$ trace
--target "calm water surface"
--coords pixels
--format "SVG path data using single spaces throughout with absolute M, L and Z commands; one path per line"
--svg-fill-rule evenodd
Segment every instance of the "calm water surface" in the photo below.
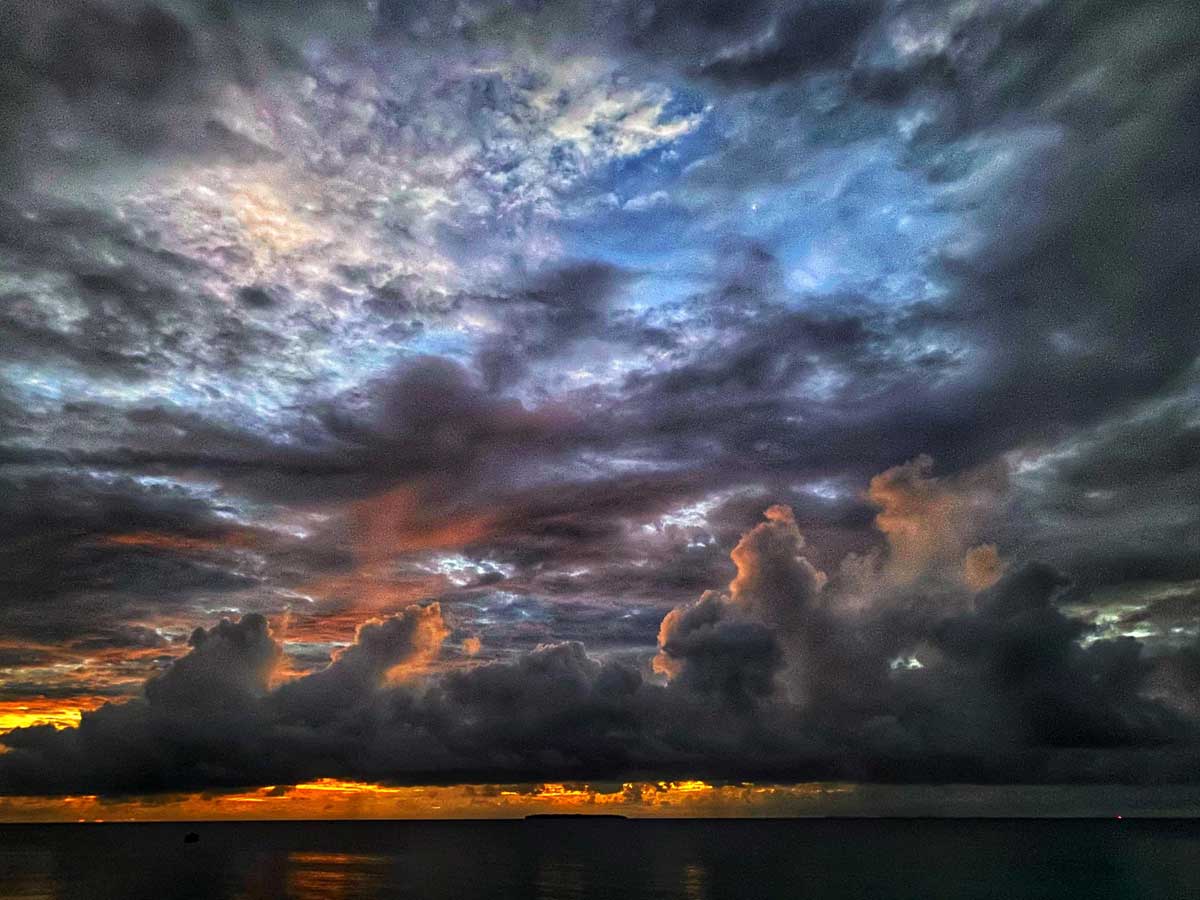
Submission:
M 141 898 L 422 898 L 464 900 L 487 897 L 538 898 L 885 898 L 1088 898 L 1200 898 L 1200 821 L 860 820 L 552 821 L 133 824 L 0 826 L 0 898 L 136 899 Z M 185 844 L 182 836 L 192 829 L 201 835 L 199 843 Z

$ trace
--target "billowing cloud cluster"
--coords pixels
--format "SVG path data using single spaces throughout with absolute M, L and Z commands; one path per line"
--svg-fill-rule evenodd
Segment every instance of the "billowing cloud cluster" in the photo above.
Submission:
M 1200 668 L 1200 118 L 1200 6 L 1189 0 L 963 3 L 946 0 L 571 0 L 567 2 L 11 0 L 0 46 L 0 728 L 37 722 L 36 709 L 91 710 L 77 731 L 12 730 L 0 760 L 5 790 L 127 790 L 282 781 L 325 774 L 402 780 L 613 773 L 1141 781 L 1187 778 Z
M 1082 640 L 1090 629 L 1053 605 L 1067 580 L 1044 564 L 1029 564 L 971 598 L 944 605 L 896 594 L 881 570 L 869 605 L 846 605 L 846 586 L 825 578 L 800 553 L 804 543 L 790 509 L 774 505 L 732 552 L 738 570 L 727 595 L 712 591 L 665 616 L 654 668 L 668 680 L 655 681 L 624 662 L 592 658 L 578 642 L 547 644 L 509 659 L 436 674 L 427 669 L 451 631 L 438 604 L 413 605 L 386 619 L 360 625 L 355 640 L 319 671 L 276 682 L 282 651 L 263 617 L 253 613 L 192 634 L 189 652 L 146 684 L 143 698 L 85 713 L 78 729 L 23 728 L 3 736 L 9 751 L 0 756 L 0 790 L 9 793 L 119 793 L 289 783 L 325 777 L 408 783 L 541 777 L 626 778 L 653 772 L 724 778 L 1093 782 L 1113 779 L 1125 783 L 1189 780 L 1200 757 L 1200 726 L 1194 704 L 1196 646 L 1149 656 L 1134 638 Z

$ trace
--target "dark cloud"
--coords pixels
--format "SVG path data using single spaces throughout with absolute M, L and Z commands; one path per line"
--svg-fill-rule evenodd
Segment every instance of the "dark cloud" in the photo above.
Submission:
M 0 134 L 0 152 L 8 182 L 64 168 L 102 164 L 137 154 L 213 152 L 241 160 L 258 158 L 265 150 L 221 120 L 218 107 L 221 91 L 229 86 L 249 87 L 283 70 L 302 67 L 302 43 L 332 21 L 347 33 L 367 34 L 371 23 L 363 5 L 335 0 L 291 5 L 232 2 L 164 4 L 151 1 L 126 4 L 76 0 L 52 7 L 22 0 L 9 5 L 0 82 L 5 89 L 4 127 Z
M 720 595 L 709 592 L 693 605 L 670 613 L 663 623 L 660 634 L 661 654 L 656 659 L 656 668 L 665 674 L 677 675 L 677 684 L 703 694 L 711 694 L 750 711 L 755 698 L 774 692 L 774 679 L 783 665 L 783 655 L 775 635 L 763 622 L 725 603 Z
M 200 591 L 218 593 L 253 584 L 253 580 L 229 562 L 238 549 L 237 531 L 201 498 L 190 496 L 182 486 L 146 485 L 127 477 L 108 478 L 63 472 L 6 475 L 2 478 L 4 519 L 1 529 L 3 570 L 0 581 L 6 598 L 0 616 L 6 634 L 49 639 L 66 637 L 82 626 L 93 640 L 92 628 L 103 625 L 123 629 L 120 616 L 134 609 L 171 602 L 162 596 L 162 585 L 171 583 L 176 601 Z
M 1165 743 L 1179 724 L 1162 710 L 1142 700 L 1138 694 L 1148 668 L 1141 659 L 1139 642 L 1129 638 L 1092 644 L 1086 651 L 1076 644 L 1084 627 L 1057 612 L 1052 603 L 1054 594 L 1067 583 L 1061 575 L 1043 566 L 1031 566 L 1016 572 L 978 597 L 976 615 L 966 619 L 952 619 L 941 625 L 938 646 L 971 677 L 982 680 L 1005 714 L 1016 717 L 1032 743 L 1051 747 L 1153 745 Z
M 1193 498 L 1200 487 L 1190 395 L 1163 398 L 1128 417 L 1117 417 L 1076 435 L 1051 451 L 1025 477 L 1027 486 L 1014 513 L 1022 518 L 1037 516 L 1053 528 L 1053 535 L 1026 536 L 1018 525 L 1011 530 L 1028 541 L 1033 552 L 1055 560 L 1075 573 L 1078 595 L 1096 586 L 1153 579 L 1178 580 L 1197 577 Z M 1109 529 L 1097 530 L 1097 522 L 1109 522 Z
M 875 20 L 883 4 L 870 0 L 840 3 L 823 0 L 800 0 L 786 3 L 755 2 L 733 5 L 717 2 L 664 2 L 651 5 L 628 4 L 624 22 L 624 36 L 635 48 L 654 55 L 670 57 L 686 65 L 690 73 L 732 85 L 761 86 L 852 62 L 856 45 Z
M 617 289 L 627 278 L 626 274 L 610 266 L 594 262 L 584 262 L 562 267 L 538 276 L 523 290 L 504 300 L 500 308 L 506 324 L 505 332 L 490 339 L 480 349 L 478 362 L 486 383 L 491 390 L 504 387 L 522 376 L 530 362 L 557 356 L 566 352 L 573 342 L 582 338 L 603 336 L 613 328 L 606 315 L 608 305 Z
M 823 360 L 838 385 L 825 401 L 796 399 L 789 389 L 815 360 L 779 320 L 754 323 L 739 345 L 724 333 L 705 356 L 653 377 L 675 398 L 660 414 L 661 427 L 681 433 L 714 425 L 720 435 L 731 418 L 713 414 L 677 399 L 680 392 L 725 384 L 742 391 L 736 432 L 725 441 L 765 450 L 761 464 L 803 465 L 828 452 L 842 460 L 881 446 L 905 458 L 927 451 L 948 466 L 970 465 L 1020 442 L 1090 422 L 1167 389 L 1186 374 L 1196 357 L 1197 308 L 1190 272 L 1194 227 L 1164 230 L 1167 219 L 1186 223 L 1197 187 L 1193 165 L 1195 68 L 1185 65 L 1184 36 L 1200 25 L 1190 4 L 1125 6 L 1097 3 L 1066 7 L 1054 3 L 1026 13 L 1005 5 L 956 21 L 942 4 L 899 4 L 869 30 L 892 32 L 896 44 L 925 31 L 928 39 L 903 57 L 904 73 L 947 103 L 912 99 L 912 113 L 929 120 L 908 148 L 913 169 L 934 183 L 963 183 L 997 156 L 1006 133 L 1019 162 L 980 200 L 964 199 L 977 236 L 968 249 L 944 254 L 939 267 L 951 290 L 940 299 L 875 322 L 858 322 L 856 354 Z M 714 20 L 714 34 L 739 47 L 741 12 Z M 1081 48 L 1080 28 L 1113 50 L 1103 68 Z M 780 40 L 789 32 L 769 29 L 770 16 L 746 12 L 747 27 Z M 800 97 L 805 72 L 780 70 L 770 77 L 793 84 Z M 934 348 L 917 355 L 899 348 L 908 342 Z M 874 43 L 863 40 L 860 57 L 871 60 Z M 775 165 L 790 165 L 790 154 L 774 153 Z M 888 338 L 869 341 L 863 326 Z M 750 170 L 770 179 L 769 164 Z M 871 459 L 876 469 L 898 460 Z M 1074 95 L 1065 86 L 1084 83 Z M 647 396 L 644 407 L 663 402 Z M 846 15 L 864 8 L 847 4 Z
M 336 654 L 326 668 L 280 687 L 275 700 L 284 718 L 318 725 L 340 715 L 346 703 L 351 704 L 379 689 L 401 668 L 418 668 L 436 656 L 443 642 L 449 635 L 437 603 L 424 606 L 410 606 L 401 613 L 384 621 L 372 621 L 359 626 L 353 644 Z
M 881 580 L 868 606 L 849 606 L 846 588 L 827 582 L 797 553 L 802 542 L 789 511 L 772 507 L 769 520 L 748 533 L 733 554 L 739 570 L 727 596 L 711 592 L 663 619 L 658 670 L 670 678 L 665 687 L 621 661 L 596 661 L 577 643 L 547 644 L 506 661 L 432 674 L 422 670 L 450 633 L 438 605 L 411 606 L 392 618 L 365 624 L 326 668 L 271 687 L 281 650 L 258 615 L 194 632 L 190 652 L 147 683 L 144 698 L 86 713 L 79 729 L 25 728 L 6 734 L 0 784 L 7 792 L 124 792 L 290 782 L 319 775 L 410 782 L 541 777 L 626 777 L 650 771 L 721 777 L 855 778 L 880 781 L 1185 781 L 1198 744 L 1190 709 L 1194 648 L 1148 658 L 1132 637 L 1080 644 L 1086 626 L 1055 608 L 1066 579 L 1045 565 L 1025 566 L 976 596 L 962 612 L 912 606 Z M 907 641 L 922 658 L 894 656 Z
M 794 8 L 774 15 L 766 29 L 750 35 L 744 44 L 725 48 L 700 68 L 699 74 L 732 84 L 763 85 L 849 62 L 863 33 L 872 25 L 882 4 L 873 0 L 849 3 L 811 2 L 796 4 Z
M 96 633 L 72 643 L 72 649 L 85 651 L 118 648 L 134 648 L 141 649 L 169 647 L 170 641 L 158 631 L 149 627 L 122 623 L 114 627 L 97 629 Z
M 211 630 L 196 628 L 189 641 L 192 650 L 164 673 L 148 682 L 145 689 L 147 701 L 153 707 L 167 711 L 180 710 L 198 713 L 214 710 L 223 715 L 248 704 L 265 694 L 271 673 L 279 657 L 279 646 L 270 638 L 265 617 L 250 613 L 237 622 L 223 620 Z
M 517 401 L 490 397 L 457 363 L 437 357 L 417 358 L 359 388 L 312 404 L 300 433 L 286 441 L 168 403 L 135 407 L 118 416 L 103 406 L 79 406 L 68 409 L 82 420 L 70 438 L 87 437 L 87 426 L 103 416 L 96 445 L 10 451 L 15 462 L 83 464 L 97 470 L 129 470 L 160 473 L 215 472 L 244 489 L 275 496 L 282 494 L 296 497 L 361 496 L 404 481 L 436 478 L 451 472 L 461 480 L 487 463 L 497 464 L 518 454 L 543 453 L 549 457 L 580 444 L 589 434 L 566 408 L 527 409 Z

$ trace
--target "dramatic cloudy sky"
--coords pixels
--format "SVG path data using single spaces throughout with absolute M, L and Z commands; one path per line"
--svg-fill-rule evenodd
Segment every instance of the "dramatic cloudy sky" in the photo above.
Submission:
M 7 4 L 0 53 L 0 794 L 107 796 L 321 784 L 443 785 L 520 783 L 706 784 L 1166 784 L 1197 781 L 1200 765 L 1200 7 L 1190 0 L 429 1 L 16 0 Z

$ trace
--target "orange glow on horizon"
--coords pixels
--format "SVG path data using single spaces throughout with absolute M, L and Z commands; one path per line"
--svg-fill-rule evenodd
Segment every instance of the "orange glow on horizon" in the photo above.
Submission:
M 766 785 L 744 784 L 716 785 L 696 780 L 594 784 L 553 782 L 549 783 L 501 785 L 393 786 L 325 778 L 290 786 L 270 786 L 232 793 L 198 793 L 128 798 L 104 798 L 91 795 L 60 797 L 0 797 L 0 821 L 191 821 L 220 820 L 403 819 L 518 818 L 537 813 L 619 814 L 634 817 L 709 817 L 795 815 L 812 814 L 832 798 L 854 792 L 854 786 L 833 784 Z

